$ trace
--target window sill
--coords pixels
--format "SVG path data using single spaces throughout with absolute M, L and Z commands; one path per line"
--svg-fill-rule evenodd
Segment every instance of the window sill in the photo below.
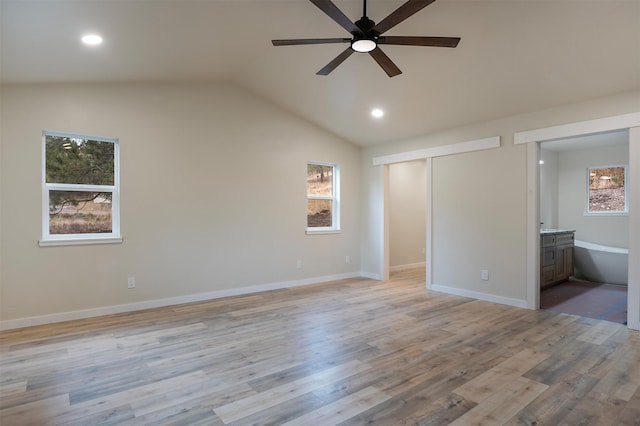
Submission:
M 110 237 L 106 238 L 76 238 L 62 239 L 40 240 L 38 242 L 39 247 L 61 246 L 93 245 L 108 244 L 119 244 L 123 242 L 123 238 L 119 237 Z
M 313 230 L 307 229 L 306 232 L 307 235 L 313 235 L 332 234 L 340 234 L 342 231 L 339 229 L 333 229 L 317 230 Z
M 585 212 L 584 215 L 586 217 L 602 217 L 623 216 L 629 216 L 629 212 L 625 212 Z

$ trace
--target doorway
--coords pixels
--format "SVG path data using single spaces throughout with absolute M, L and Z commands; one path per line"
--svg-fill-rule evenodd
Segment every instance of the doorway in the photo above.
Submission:
M 527 185 L 528 189 L 527 218 L 527 306 L 532 309 L 538 309 L 540 301 L 540 247 L 539 236 L 540 222 L 539 199 L 539 170 L 540 150 L 539 143 L 559 139 L 626 129 L 629 133 L 629 186 L 640 187 L 640 113 L 632 113 L 623 115 L 515 133 L 514 144 L 527 144 Z M 640 330 L 640 263 L 631 261 L 628 264 L 628 328 Z M 635 259 L 640 253 L 640 196 L 631 191 L 629 197 L 629 259 Z
M 378 248 L 380 273 L 370 277 L 382 280 L 388 280 L 390 269 L 389 216 L 389 167 L 394 164 L 417 160 L 426 162 L 426 241 L 425 245 L 426 277 L 426 289 L 432 289 L 433 274 L 432 261 L 432 196 L 433 180 L 431 172 L 433 158 L 470 152 L 499 148 L 501 143 L 499 135 L 486 138 L 439 146 L 413 151 L 376 157 L 372 160 L 374 166 L 381 166 L 379 175 L 382 183 L 382 190 L 380 196 L 382 214 L 379 218 L 379 231 L 374 246 Z
M 391 273 L 406 270 L 426 267 L 426 228 L 427 216 L 426 212 L 427 198 L 427 169 L 425 160 L 416 160 L 407 162 L 389 164 L 389 268 Z
M 549 238 L 566 239 L 574 235 L 576 240 L 561 250 L 565 264 L 571 265 L 570 270 L 561 272 L 558 267 L 543 267 L 546 282 L 541 283 L 540 308 L 555 311 L 626 324 L 627 320 L 627 255 L 623 252 L 628 249 L 629 235 L 626 168 L 629 162 L 628 130 L 593 134 L 550 141 L 540 143 L 539 180 L 539 210 L 541 227 L 544 231 L 544 241 Z M 559 271 L 561 275 L 554 278 L 548 276 Z M 554 262 L 543 255 L 542 262 Z M 554 251 L 554 247 L 546 247 L 545 252 Z

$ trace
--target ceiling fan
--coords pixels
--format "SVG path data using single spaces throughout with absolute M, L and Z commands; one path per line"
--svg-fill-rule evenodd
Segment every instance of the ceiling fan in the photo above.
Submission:
M 390 77 L 403 73 L 380 48 L 381 44 L 394 45 L 429 46 L 455 48 L 460 41 L 460 37 L 430 37 L 408 36 L 381 36 L 387 31 L 436 0 L 409 0 L 377 24 L 366 16 L 366 0 L 363 0 L 363 16 L 353 23 L 331 0 L 309 0 L 324 12 L 337 23 L 351 33 L 351 38 L 290 39 L 284 40 L 272 40 L 273 46 L 339 43 L 350 43 L 350 46 L 315 74 L 320 75 L 328 75 L 354 52 L 368 53 Z

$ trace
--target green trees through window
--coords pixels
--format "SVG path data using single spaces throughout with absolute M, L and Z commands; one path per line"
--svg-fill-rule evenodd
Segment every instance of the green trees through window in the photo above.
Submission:
M 334 230 L 338 229 L 338 203 L 337 190 L 338 180 L 337 165 L 330 164 L 308 163 L 307 166 L 307 230 Z
M 48 220 L 43 235 L 98 234 L 114 234 L 114 195 L 117 195 L 116 178 L 117 141 L 71 135 L 51 134 L 44 133 L 45 153 L 44 185 L 48 202 Z
M 46 182 L 51 183 L 84 184 L 95 185 L 114 185 L 114 143 L 84 139 L 56 136 L 46 136 Z

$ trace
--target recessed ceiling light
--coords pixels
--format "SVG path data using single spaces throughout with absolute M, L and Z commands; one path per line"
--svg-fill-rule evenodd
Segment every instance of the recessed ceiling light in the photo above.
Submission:
M 94 34 L 90 34 L 82 37 L 82 42 L 88 45 L 97 45 L 101 44 L 103 40 L 101 36 Z
M 371 115 L 375 118 L 380 118 L 384 116 L 384 111 L 378 108 L 371 110 Z

